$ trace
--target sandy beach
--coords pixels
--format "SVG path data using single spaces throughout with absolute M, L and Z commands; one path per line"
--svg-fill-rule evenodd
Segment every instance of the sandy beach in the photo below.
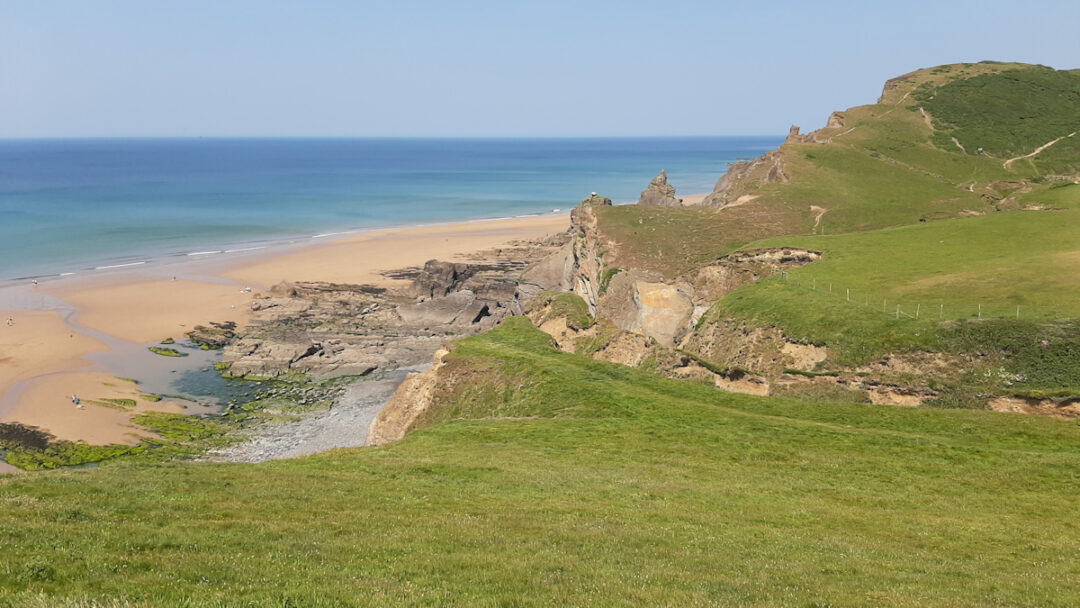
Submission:
M 247 320 L 253 293 L 284 281 L 323 281 L 340 283 L 389 285 L 394 282 L 379 273 L 423 264 L 428 259 L 451 260 L 505 245 L 515 240 L 539 238 L 568 228 L 568 214 L 549 215 L 381 230 L 230 259 L 226 256 L 209 256 L 158 268 L 151 265 L 95 276 L 48 281 L 33 290 L 67 304 L 66 310 L 0 310 L 3 319 L 12 318 L 14 324 L 0 326 L 0 421 L 21 423 L 38 427 L 64 439 L 99 444 L 136 442 L 141 432 L 130 424 L 131 415 L 149 409 L 181 411 L 183 406 L 168 401 L 152 402 L 144 398 L 137 386 L 120 378 L 124 369 L 105 369 L 85 357 L 110 348 L 106 341 L 138 346 L 134 351 L 145 351 L 145 345 L 168 338 L 182 339 L 194 325 L 231 320 L 241 325 Z M 139 405 L 129 410 L 104 407 L 91 402 L 109 399 L 133 399 Z M 84 408 L 74 407 L 70 395 L 79 394 Z

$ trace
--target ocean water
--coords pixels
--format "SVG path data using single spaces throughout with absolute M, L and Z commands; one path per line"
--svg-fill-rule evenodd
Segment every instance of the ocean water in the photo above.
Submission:
M 708 192 L 730 162 L 757 156 L 783 142 L 780 137 L 712 137 L 704 138 L 513 139 L 209 139 L 0 140 L 0 280 L 91 272 L 98 268 L 203 252 L 243 249 L 317 235 L 383 227 L 566 211 L 594 190 L 619 202 L 632 202 L 662 167 L 681 194 Z

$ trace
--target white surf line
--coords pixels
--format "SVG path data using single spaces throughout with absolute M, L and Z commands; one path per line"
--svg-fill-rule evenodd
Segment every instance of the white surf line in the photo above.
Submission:
M 227 254 L 230 253 L 234 253 L 257 250 L 264 249 L 268 246 L 252 246 L 254 247 L 249 247 L 223 250 Z
M 142 265 L 148 263 L 145 261 L 139 261 L 139 262 L 111 265 L 94 267 L 93 270 L 103 270 L 119 268 L 135 266 Z
M 188 256 L 197 256 L 210 255 L 224 253 L 224 251 L 220 250 L 215 250 L 209 251 L 191 252 L 184 255 Z
M 1073 137 L 1078 132 L 1074 131 L 1066 136 L 1060 137 L 1041 146 L 1031 153 L 1004 161 L 1003 166 L 1004 169 L 1008 169 L 1011 164 L 1016 161 L 1019 160 L 1032 157 L 1040 153 L 1047 148 L 1068 137 Z

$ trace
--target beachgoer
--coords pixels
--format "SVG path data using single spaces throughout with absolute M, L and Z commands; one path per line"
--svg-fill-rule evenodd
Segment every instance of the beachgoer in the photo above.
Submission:
M 6 323 L 8 326 L 12 326 L 14 325 L 14 321 L 13 317 L 8 316 Z

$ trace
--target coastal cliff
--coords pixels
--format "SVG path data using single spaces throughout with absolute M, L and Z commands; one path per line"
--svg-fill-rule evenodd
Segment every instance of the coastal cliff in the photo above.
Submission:
M 995 109 L 993 94 L 1008 102 L 1011 91 L 987 94 L 987 110 L 978 115 L 961 115 L 952 97 L 971 80 L 993 89 L 1026 77 L 1070 90 L 1073 75 L 1030 66 L 986 63 L 943 66 L 889 80 L 878 103 L 831 113 L 823 128 L 807 133 L 793 125 L 783 145 L 759 157 L 733 164 L 698 208 L 682 208 L 662 171 L 644 191 L 638 205 L 613 207 L 603 197 L 589 197 L 572 212 L 571 243 L 533 268 L 547 286 L 576 294 L 596 323 L 586 328 L 568 321 L 550 303 L 525 313 L 564 350 L 633 366 L 647 365 L 664 376 L 708 380 L 725 391 L 897 405 L 948 404 L 1072 416 L 1071 397 L 1036 397 L 1015 388 L 1017 378 L 1035 387 L 1028 375 L 989 369 L 1019 370 L 1034 353 L 1017 354 L 991 337 L 1010 321 L 978 325 L 946 316 L 946 303 L 936 304 L 941 322 L 929 326 L 918 313 L 930 304 L 911 301 L 919 283 L 872 297 L 862 277 L 874 263 L 854 260 L 841 241 L 807 241 L 804 235 L 876 234 L 874 230 L 907 225 L 932 235 L 938 230 L 927 222 L 982 217 L 989 211 L 1048 210 L 1051 182 L 1037 173 L 1052 170 L 1059 188 L 1076 182 L 1080 154 L 1059 155 L 1072 148 L 1056 147 L 1054 156 L 1033 143 L 1000 143 L 996 149 L 964 139 L 968 123 L 1010 119 Z M 974 389 L 971 376 L 982 372 L 1002 380 Z M 834 284 L 846 283 L 841 304 L 820 300 L 839 296 Z M 838 263 L 847 270 L 841 275 L 817 276 Z M 1074 146 L 1064 130 L 1053 146 Z M 960 348 L 962 334 L 980 345 Z M 972 225 L 972 242 L 979 242 L 978 225 Z M 1054 335 L 1072 335 L 1067 327 L 1058 327 Z M 1034 326 L 1020 325 L 1014 331 L 1035 332 Z M 949 257 L 934 260 L 948 269 Z M 920 235 L 895 243 L 920 242 Z M 1053 112 L 1042 121 L 1057 124 Z

